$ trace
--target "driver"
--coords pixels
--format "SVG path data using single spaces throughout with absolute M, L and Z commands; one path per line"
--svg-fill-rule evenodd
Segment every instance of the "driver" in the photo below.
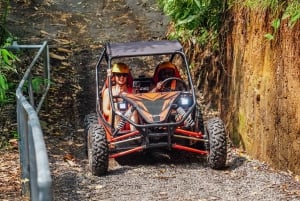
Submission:
M 130 83 L 130 72 L 129 68 L 126 64 L 122 63 L 115 63 L 112 67 L 111 73 L 112 71 L 112 77 L 111 79 L 115 81 L 114 87 L 113 85 L 112 88 L 112 95 L 115 97 L 120 95 L 120 93 L 124 92 L 128 93 L 132 93 L 132 89 Z M 112 123 L 112 110 L 109 95 L 109 88 L 106 88 L 103 93 L 103 103 L 102 101 L 103 108 L 103 112 L 109 123 Z M 115 117 L 115 128 L 119 123 L 121 118 L 118 114 Z M 131 117 L 131 121 L 137 122 L 137 116 L 136 112 L 134 112 Z M 121 98 L 115 98 L 115 101 L 118 102 L 122 101 Z M 131 130 L 135 130 L 135 128 L 130 123 L 130 128 Z M 115 107 L 117 108 L 117 104 Z
M 171 77 L 181 78 L 180 74 L 176 66 L 170 62 L 163 62 L 158 65 L 155 70 L 153 80 L 155 86 L 151 91 L 151 92 L 155 92 L 160 91 L 162 86 L 161 85 L 164 80 Z M 179 85 L 182 83 L 177 83 L 177 81 L 175 80 L 170 80 L 170 82 L 166 83 L 167 84 L 163 87 L 169 88 L 171 90 L 182 90 L 182 86 Z

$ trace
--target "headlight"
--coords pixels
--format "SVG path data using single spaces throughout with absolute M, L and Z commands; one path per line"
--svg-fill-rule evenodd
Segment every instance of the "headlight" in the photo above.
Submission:
M 182 97 L 180 100 L 180 104 L 181 106 L 185 106 L 189 105 L 190 101 L 191 100 L 187 97 Z
M 127 102 L 118 102 L 118 109 L 121 111 L 126 111 L 128 109 L 128 105 Z
M 193 98 L 192 98 L 191 94 L 182 94 L 179 99 L 178 105 L 184 108 L 186 108 L 192 106 L 193 102 Z

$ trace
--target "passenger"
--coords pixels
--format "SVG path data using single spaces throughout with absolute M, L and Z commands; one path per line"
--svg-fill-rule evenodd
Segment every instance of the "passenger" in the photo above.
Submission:
M 157 66 L 154 73 L 153 80 L 155 87 L 150 91 L 152 92 L 156 92 L 161 90 L 161 83 L 166 79 L 172 77 L 181 78 L 180 74 L 176 66 L 170 62 L 163 62 Z M 166 87 L 167 87 L 171 90 L 182 90 L 182 83 L 177 83 L 177 81 L 175 80 L 173 80 L 169 82 Z
M 112 96 L 114 97 L 119 96 L 119 94 L 123 92 L 132 93 L 132 89 L 130 84 L 127 79 L 130 79 L 130 72 L 129 68 L 126 64 L 122 63 L 117 63 L 115 64 L 114 64 L 111 71 L 112 73 L 112 77 L 111 79 L 115 81 L 115 83 L 112 87 Z M 107 117 L 107 121 L 112 124 L 112 110 L 109 95 L 109 88 L 106 88 L 103 93 L 103 112 L 105 117 Z M 121 119 L 119 115 L 115 115 L 115 128 L 119 123 Z M 131 117 L 131 121 L 137 122 L 137 116 L 136 112 L 134 112 Z M 134 126 L 130 125 L 130 130 L 135 130 Z M 118 99 L 120 99 L 115 102 L 119 102 L 123 100 L 119 97 Z M 117 110 L 117 105 L 115 105 L 115 106 Z

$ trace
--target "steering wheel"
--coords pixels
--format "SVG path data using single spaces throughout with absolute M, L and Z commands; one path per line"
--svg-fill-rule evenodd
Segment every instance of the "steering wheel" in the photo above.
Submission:
M 181 86 L 183 89 L 183 91 L 188 91 L 188 89 L 187 85 L 181 78 L 175 77 L 170 77 L 166 79 L 161 82 L 161 87 L 159 91 L 163 91 L 165 92 L 172 91 L 176 91 L 177 85 L 178 85 L 177 80 L 180 84 L 181 82 Z M 171 89 L 171 87 L 166 87 L 166 84 L 169 83 L 171 84 L 173 80 L 176 80 L 176 87 L 175 89 Z

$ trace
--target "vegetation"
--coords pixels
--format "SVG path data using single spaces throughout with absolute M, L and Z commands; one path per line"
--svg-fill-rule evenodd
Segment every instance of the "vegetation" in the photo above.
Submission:
M 288 19 L 289 19 L 289 26 L 292 27 L 293 27 L 300 18 L 300 1 L 292 1 L 292 2 L 288 4 L 283 14 L 282 18 L 283 20 Z
M 221 27 L 222 23 L 222 17 L 226 7 L 225 4 L 226 1 L 220 0 L 210 1 L 212 0 L 159 0 L 159 5 L 167 15 L 171 17 L 171 19 L 174 23 L 175 28 L 175 32 L 171 33 L 170 38 L 177 38 L 185 41 L 192 38 L 193 42 L 197 42 L 203 46 L 210 44 L 214 47 L 218 46 L 216 42 L 217 41 L 218 33 Z
M 1 1 L 0 24 L 0 34 L 1 32 L 0 41 L 0 107 L 4 106 L 3 105 L 3 104 L 8 103 L 10 99 L 7 95 L 10 89 L 11 83 L 9 83 L 8 78 L 9 77 L 11 73 L 16 73 L 16 66 L 14 65 L 17 58 L 12 52 L 7 49 L 12 43 L 13 39 L 11 35 L 6 29 L 6 25 L 7 17 L 9 9 L 9 0 L 3 0 L 5 1 Z
M 273 29 L 273 33 L 269 33 L 265 34 L 265 37 L 270 40 L 273 40 L 276 36 L 276 34 L 283 20 L 288 20 L 288 26 L 292 28 L 300 18 L 300 1 L 298 0 L 292 0 L 288 1 L 280 0 L 265 0 L 261 1 L 257 0 L 247 0 L 245 1 L 240 1 L 239 3 L 245 7 L 252 9 L 265 9 L 263 10 L 269 9 L 271 12 L 273 16 L 273 21 L 271 22 L 271 26 Z M 232 1 L 235 2 L 236 4 L 236 1 Z
M 6 146 L 8 141 L 13 138 L 14 139 L 18 138 L 18 134 L 14 125 L 16 118 L 13 114 L 15 113 L 16 101 L 16 89 L 19 82 L 20 82 L 18 74 L 16 65 L 19 60 L 17 56 L 9 49 L 15 39 L 12 35 L 6 28 L 7 18 L 10 8 L 9 4 L 9 0 L 2 0 L 0 3 L 0 68 L 0 148 Z M 40 76 L 38 71 L 32 78 L 30 85 L 33 92 L 37 97 L 34 97 L 35 100 L 41 97 L 46 84 L 49 81 Z M 26 81 L 22 92 L 28 91 L 29 85 L 28 81 Z
M 16 73 L 16 67 L 14 64 L 14 63 L 17 59 L 17 58 L 13 53 L 6 49 L 10 44 L 11 46 L 10 39 L 11 38 L 8 38 L 6 43 L 2 45 L 1 44 L 0 51 L 0 106 L 4 106 L 2 105 L 11 101 L 11 97 L 7 96 L 7 93 L 10 92 L 12 84 L 13 83 L 9 83 L 7 77 L 12 73 Z
M 0 2 L 1 7 L 0 8 L 0 113 L 1 117 L 0 134 L 0 147 L 4 146 L 9 139 L 16 136 L 16 131 L 8 131 L 7 126 L 7 117 L 5 114 L 7 109 L 6 105 L 15 103 L 15 86 L 14 79 L 12 79 L 17 72 L 15 63 L 18 59 L 17 56 L 12 53 L 8 48 L 12 44 L 13 38 L 6 28 L 7 16 L 9 12 L 9 0 L 4 0 Z
M 300 4 L 299 0 L 292 0 L 288 1 L 282 0 L 230 0 L 226 1 L 218 0 L 210 1 L 212 0 L 158 0 L 159 5 L 163 10 L 171 19 L 176 30 L 168 36 L 171 38 L 176 38 L 183 41 L 191 40 L 195 43 L 196 42 L 202 46 L 206 46 L 208 45 L 214 48 L 214 49 L 218 47 L 218 38 L 222 24 L 223 24 L 225 19 L 224 15 L 232 6 L 237 5 L 237 6 L 252 9 L 258 9 L 262 10 L 269 9 L 274 17 L 274 19 L 270 26 L 272 26 L 274 31 L 265 35 L 265 37 L 271 40 L 274 39 L 274 35 L 280 27 L 281 21 L 284 20 L 288 20 L 288 25 L 292 28 L 300 18 Z

